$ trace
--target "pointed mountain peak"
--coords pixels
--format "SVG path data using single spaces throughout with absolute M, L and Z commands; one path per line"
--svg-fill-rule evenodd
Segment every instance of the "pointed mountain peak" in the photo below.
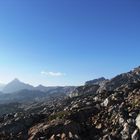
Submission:
M 16 77 L 13 81 L 12 79 L 12 82 L 22 82 L 18 79 Z
M 41 84 L 36 87 L 47 87 Z
M 15 92 L 26 89 L 28 90 L 32 90 L 35 88 L 33 86 L 20 81 L 19 79 L 15 78 L 14 80 L 10 82 L 4 87 L 3 92 L 6 93 L 10 93 Z

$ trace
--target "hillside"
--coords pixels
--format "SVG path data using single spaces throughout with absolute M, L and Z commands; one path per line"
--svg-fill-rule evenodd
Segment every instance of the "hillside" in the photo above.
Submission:
M 77 93 L 76 96 L 71 98 L 67 96 L 56 96 L 58 97 L 51 96 L 48 100 L 40 102 L 36 102 L 25 104 L 17 104 L 15 112 L 1 116 L 0 120 L 0 137 L 4 140 L 22 139 L 25 140 L 47 140 L 45 139 L 52 140 L 140 140 L 140 76 L 140 67 L 139 67 L 129 72 L 121 74 L 107 81 L 100 85 L 99 83 L 81 86 L 74 90 L 74 94 Z

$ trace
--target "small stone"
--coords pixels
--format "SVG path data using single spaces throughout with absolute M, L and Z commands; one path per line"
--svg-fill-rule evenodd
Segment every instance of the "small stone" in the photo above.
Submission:
M 123 118 L 119 118 L 119 124 L 123 124 L 125 121 Z
M 64 133 L 62 133 L 61 138 L 62 139 L 66 138 L 66 134 Z
M 95 127 L 98 129 L 101 129 L 102 128 L 102 124 L 101 123 Z
M 122 140 L 128 140 L 130 137 L 129 127 L 128 123 L 125 123 L 124 126 L 124 128 L 122 132 L 121 131 L 122 136 Z
M 107 107 L 109 103 L 109 99 L 107 97 L 102 104 L 102 106 L 103 106 Z
M 73 135 L 70 131 L 69 134 L 69 138 L 73 139 Z
M 78 135 L 76 133 L 74 136 L 75 139 L 79 140 L 80 139 Z
M 58 134 L 55 136 L 59 137 L 62 135 Z
M 51 140 L 55 140 L 55 135 L 53 134 L 50 139 Z
M 17 112 L 14 116 L 14 118 L 18 117 L 18 113 Z
M 140 113 L 136 119 L 136 125 L 140 130 Z
M 86 102 L 87 107 L 88 106 L 91 105 L 91 102 Z
M 140 139 L 138 131 L 138 129 L 136 129 L 133 133 L 131 137 L 132 140 L 139 140 Z

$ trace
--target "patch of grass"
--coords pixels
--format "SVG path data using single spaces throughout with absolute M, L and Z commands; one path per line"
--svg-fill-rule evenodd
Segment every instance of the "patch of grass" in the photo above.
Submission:
M 54 114 L 55 115 L 50 115 L 48 119 L 50 120 L 48 121 L 51 121 L 57 119 L 64 119 L 67 115 L 68 117 L 69 112 L 67 111 L 61 111 Z
M 135 96 L 133 100 L 132 101 L 132 106 L 133 108 L 138 107 L 140 107 L 140 96 Z

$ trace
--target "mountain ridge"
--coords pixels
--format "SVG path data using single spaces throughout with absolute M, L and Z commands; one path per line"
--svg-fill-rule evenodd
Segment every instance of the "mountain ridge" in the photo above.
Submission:
M 15 79 L 9 82 L 9 83 L 4 85 L 3 90 L 1 90 L 1 92 L 6 93 L 13 93 L 18 92 L 18 91 L 27 89 L 28 90 L 37 90 L 46 92 L 52 90 L 54 90 L 57 89 L 55 90 L 59 89 L 72 88 L 76 86 L 45 86 L 41 84 L 37 85 L 39 86 L 34 86 L 30 84 L 26 83 L 25 83 L 21 81 L 17 78 L 15 78 Z
M 24 90 L 23 92 L 16 94 L 17 101 L 21 99 L 22 103 L 12 103 L 4 105 L 0 105 L 0 138 L 7 139 L 17 139 L 34 140 L 38 139 L 47 140 L 45 139 L 52 140 L 105 140 L 140 140 L 140 75 L 140 68 L 136 68 L 133 70 L 116 76 L 108 81 L 105 81 L 104 84 L 96 83 L 89 85 L 86 84 L 75 89 L 74 93 L 79 94 L 75 97 L 69 97 L 64 94 L 60 94 L 58 91 L 60 91 L 64 88 L 59 86 L 57 92 L 55 90 L 53 95 L 51 89 L 50 91 L 51 95 L 46 100 L 41 100 L 42 96 L 44 98 L 44 92 L 40 92 L 36 91 L 36 93 L 30 93 L 31 91 Z M 32 100 L 34 95 L 34 102 L 27 102 L 28 100 Z M 37 95 L 39 94 L 41 98 Z
M 117 75 L 114 77 L 110 79 L 106 79 L 103 77 L 96 79 L 85 82 L 85 85 L 77 87 L 74 91 L 74 92 L 70 94 L 70 97 L 74 97 L 82 95 L 86 93 L 89 94 L 93 94 L 91 93 L 96 94 L 101 93 L 105 91 L 109 91 L 108 92 L 115 90 L 119 90 L 119 87 L 120 89 L 122 85 L 130 85 L 134 83 L 140 82 L 140 66 L 137 67 L 132 70 L 128 72 Z
M 25 82 L 22 82 L 16 78 L 10 82 L 6 85 L 2 91 L 4 93 L 11 93 L 19 91 L 24 89 L 33 90 L 34 88 L 32 85 L 24 83 Z

